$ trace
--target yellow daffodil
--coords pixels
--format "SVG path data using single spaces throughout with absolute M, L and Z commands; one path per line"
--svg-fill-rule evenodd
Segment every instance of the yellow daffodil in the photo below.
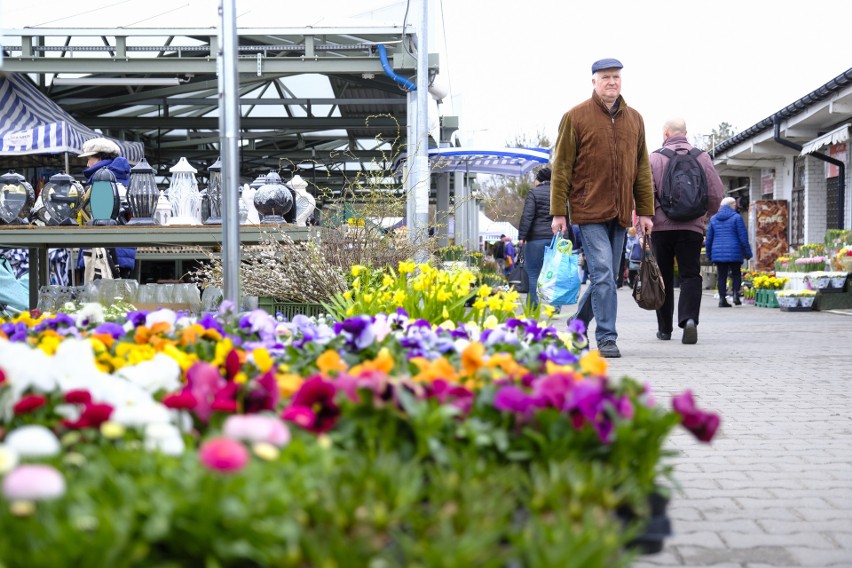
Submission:
M 408 274 L 414 272 L 416 266 L 413 261 L 401 261 L 398 266 L 400 274 Z
M 366 266 L 360 265 L 352 265 L 351 270 L 351 272 L 352 276 L 357 277 L 363 272 L 367 270 Z

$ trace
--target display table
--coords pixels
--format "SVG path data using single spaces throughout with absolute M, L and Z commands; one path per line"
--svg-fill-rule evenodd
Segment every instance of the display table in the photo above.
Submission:
M 48 249 L 57 248 L 102 247 L 170 246 L 196 245 L 220 248 L 222 240 L 222 227 L 218 225 L 201 225 L 147 226 L 129 225 L 107 226 L 50 226 L 44 227 L 25 225 L 2 225 L 0 229 L 0 248 L 28 248 L 30 253 L 29 299 L 31 308 L 36 308 L 38 301 L 38 290 L 49 282 L 48 269 Z M 266 237 L 285 234 L 294 241 L 303 241 L 308 239 L 313 229 L 292 225 L 239 225 L 239 236 L 241 244 L 257 244 Z

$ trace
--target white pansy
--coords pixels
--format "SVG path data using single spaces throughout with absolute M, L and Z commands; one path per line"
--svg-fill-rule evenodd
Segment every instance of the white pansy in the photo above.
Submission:
M 60 452 L 61 447 L 60 442 L 56 435 L 50 430 L 44 426 L 38 425 L 28 425 L 19 427 L 12 431 L 6 436 L 5 445 L 16 452 L 21 457 L 48 457 L 56 455 Z
M 144 442 L 145 449 L 149 451 L 159 451 L 168 455 L 181 455 L 184 451 L 185 447 L 183 439 L 178 428 L 171 424 L 163 423 L 153 423 L 146 425 L 144 433 L 145 437 Z
M 105 314 L 103 305 L 97 302 L 91 302 L 83 305 L 77 312 L 73 314 L 77 327 L 92 326 L 90 325 L 101 323 L 105 321 Z
M 31 347 L 25 343 L 6 341 L 0 341 L 0 367 L 4 371 L 10 390 L 10 397 L 5 398 L 7 403 L 2 410 L 4 416 L 9 419 L 12 405 L 28 390 L 44 393 L 52 392 L 57 386 L 55 367 L 50 356 L 45 353 L 40 349 Z
M 181 369 L 179 365 L 173 358 L 159 352 L 153 359 L 136 364 L 123 367 L 116 372 L 116 376 L 121 377 L 153 394 L 159 391 L 174 391 L 181 387 L 180 379 Z
M 157 323 L 167 323 L 172 328 L 174 328 L 177 318 L 177 314 L 173 310 L 162 308 L 152 312 L 147 315 L 145 325 L 150 328 Z
M 167 423 L 171 420 L 170 410 L 158 402 L 152 402 L 145 404 L 139 404 L 127 405 L 116 407 L 110 417 L 110 421 L 118 423 L 126 427 L 141 427 L 156 423 Z
M 14 449 L 5 444 L 0 444 L 0 475 L 4 475 L 11 470 L 18 464 L 19 458 L 18 452 Z

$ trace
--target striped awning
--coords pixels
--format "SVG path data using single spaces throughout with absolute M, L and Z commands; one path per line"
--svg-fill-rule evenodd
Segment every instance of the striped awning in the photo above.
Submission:
M 849 138 L 850 123 L 847 123 L 804 144 L 800 153 L 803 156 L 814 152 L 825 146 L 846 142 Z
M 26 76 L 9 73 L 0 73 L 0 155 L 54 154 L 67 152 L 75 155 L 81 153 L 83 144 L 86 140 L 104 136 L 78 122 L 34 86 Z M 123 156 L 132 164 L 138 163 L 144 156 L 144 147 L 142 143 L 113 140 L 120 146 Z
M 537 167 L 548 163 L 550 158 L 550 150 L 545 148 L 511 148 L 489 149 L 469 149 L 453 147 L 431 148 L 428 152 L 431 173 L 461 172 L 470 173 L 478 173 L 508 176 L 521 176 L 525 175 Z M 401 167 L 407 156 L 403 155 L 394 164 L 394 171 L 400 172 Z

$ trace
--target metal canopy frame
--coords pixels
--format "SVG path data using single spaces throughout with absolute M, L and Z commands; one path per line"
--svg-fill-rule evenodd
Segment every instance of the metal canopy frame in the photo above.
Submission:
M 406 48 L 414 32 L 399 26 L 340 28 L 259 28 L 237 29 L 240 115 L 240 174 L 248 181 L 267 171 L 303 169 L 301 175 L 332 195 L 360 174 L 390 169 L 393 159 L 403 153 L 408 119 L 406 92 L 384 72 L 376 46 L 385 45 L 393 72 L 405 77 L 415 75 L 417 61 Z M 3 31 L 3 72 L 28 74 L 44 93 L 78 121 L 113 137 L 144 143 L 148 161 L 163 174 L 183 155 L 202 173 L 219 157 L 217 53 L 218 41 L 216 29 L 79 28 L 29 28 Z M 128 79 L 128 85 L 52 85 L 53 76 L 68 78 L 83 76 L 94 79 Z M 178 78 L 178 86 L 134 84 L 134 78 Z M 429 58 L 430 73 L 437 73 L 437 55 Z

